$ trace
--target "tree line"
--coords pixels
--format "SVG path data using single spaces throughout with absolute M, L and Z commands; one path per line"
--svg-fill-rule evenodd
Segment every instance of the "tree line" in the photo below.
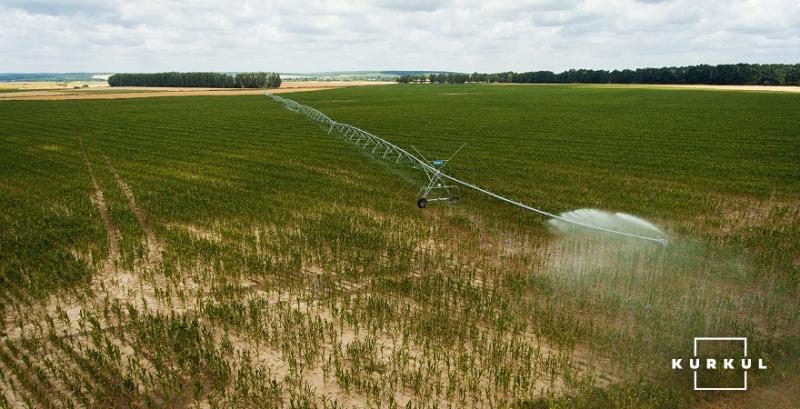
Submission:
M 162 87 L 197 87 L 220 88 L 278 88 L 281 84 L 281 79 L 278 73 L 257 72 L 241 73 L 233 75 L 225 73 L 207 72 L 166 72 L 162 73 L 121 73 L 112 75 L 108 80 L 109 86 L 139 86 Z
M 610 83 L 687 84 L 750 85 L 800 85 L 800 64 L 745 64 L 696 65 L 679 67 L 646 68 L 617 70 L 610 71 L 606 70 L 574 69 L 558 73 L 547 71 L 484 73 L 465 74 L 461 73 L 450 73 L 406 75 L 397 78 L 398 83 L 498 83 Z

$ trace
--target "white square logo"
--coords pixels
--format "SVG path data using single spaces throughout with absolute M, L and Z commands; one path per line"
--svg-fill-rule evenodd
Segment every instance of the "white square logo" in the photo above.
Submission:
M 695 358 L 699 358 L 698 351 L 698 346 L 699 342 L 718 341 L 741 341 L 743 344 L 743 356 L 747 357 L 748 350 L 747 337 L 695 337 L 693 343 L 693 355 Z M 748 371 L 744 369 L 744 378 L 742 387 L 698 387 L 698 370 L 693 370 L 693 389 L 696 391 L 747 391 Z

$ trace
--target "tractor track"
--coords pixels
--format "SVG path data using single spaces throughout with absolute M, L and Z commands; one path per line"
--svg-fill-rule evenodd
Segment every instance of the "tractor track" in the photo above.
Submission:
M 113 175 L 118 185 L 125 195 L 127 199 L 130 208 L 137 220 L 141 228 L 145 232 L 148 250 L 148 257 L 147 264 L 150 269 L 158 267 L 162 263 L 161 247 L 155 234 L 149 223 L 146 214 L 137 203 L 133 192 L 128 184 L 120 175 L 112 164 L 109 158 L 105 153 L 101 151 L 103 157 L 107 166 Z
M 111 220 L 106 202 L 104 198 L 103 192 L 98 182 L 90 161 L 84 147 L 83 138 L 79 136 L 80 145 L 84 160 L 90 175 L 95 191 L 93 201 L 99 212 L 102 222 L 105 227 L 109 244 L 109 255 L 105 263 L 104 269 L 106 273 L 112 273 L 115 265 L 119 259 L 120 255 L 118 242 L 119 234 L 118 230 Z

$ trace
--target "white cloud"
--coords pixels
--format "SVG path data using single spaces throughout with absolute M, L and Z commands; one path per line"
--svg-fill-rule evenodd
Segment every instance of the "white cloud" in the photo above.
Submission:
M 431 69 L 462 71 L 488 71 L 584 68 L 624 68 L 705 63 L 759 62 L 800 62 L 800 2 L 793 0 L 702 1 L 690 0 L 545 0 L 492 2 L 473 0 L 284 1 L 272 0 L 244 0 L 239 2 L 154 0 L 0 0 L 0 72 L 62 71 L 263 70 L 303 72 L 344 70 Z

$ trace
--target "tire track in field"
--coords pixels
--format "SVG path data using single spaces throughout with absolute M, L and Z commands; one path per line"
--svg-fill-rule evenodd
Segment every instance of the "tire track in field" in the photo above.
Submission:
M 112 273 L 115 265 L 120 256 L 118 241 L 119 234 L 118 230 L 111 220 L 103 193 L 101 189 L 85 149 L 82 137 L 79 136 L 80 145 L 84 160 L 92 180 L 93 185 L 95 189 L 95 193 L 93 201 L 99 212 L 102 222 L 105 227 L 109 243 L 109 256 L 105 262 L 104 271 L 107 273 Z
M 113 175 L 118 185 L 125 195 L 128 201 L 131 210 L 145 233 L 148 247 L 148 259 L 147 263 L 149 268 L 156 268 L 162 261 L 161 249 L 156 236 L 149 223 L 145 213 L 138 205 L 134 195 L 128 184 L 118 173 L 105 153 L 101 151 L 103 157 L 107 166 Z

